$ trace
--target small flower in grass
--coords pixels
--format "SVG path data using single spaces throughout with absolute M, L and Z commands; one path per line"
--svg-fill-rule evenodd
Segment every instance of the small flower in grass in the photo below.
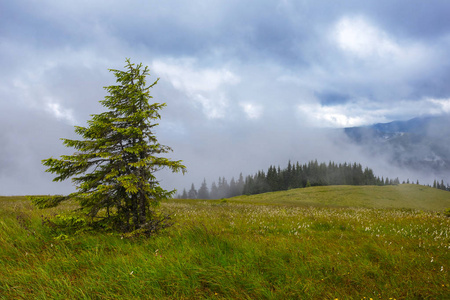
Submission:
M 132 271 L 131 270 L 130 275 L 133 275 L 134 271 Z

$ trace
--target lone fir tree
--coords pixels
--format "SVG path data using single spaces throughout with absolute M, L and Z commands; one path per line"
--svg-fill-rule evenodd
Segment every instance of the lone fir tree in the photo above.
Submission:
M 100 103 L 109 110 L 93 116 L 88 122 L 88 127 L 75 126 L 75 132 L 83 137 L 83 140 L 62 139 L 65 146 L 74 148 L 78 151 L 71 155 L 62 155 L 59 159 L 51 158 L 43 160 L 43 164 L 49 168 L 45 171 L 57 174 L 53 181 L 61 181 L 71 178 L 76 187 L 76 192 L 66 196 L 32 197 L 33 202 L 39 207 L 43 208 L 56 206 L 65 200 L 74 199 L 79 202 L 81 210 L 89 216 L 92 224 L 98 224 L 124 232 L 139 230 L 149 233 L 156 231 L 159 223 L 155 210 L 161 200 L 171 197 L 176 191 L 167 191 L 161 188 L 154 172 L 166 167 L 174 172 L 185 172 L 186 168 L 181 161 L 174 161 L 159 155 L 173 151 L 170 147 L 159 144 L 153 130 L 158 125 L 155 121 L 161 118 L 159 111 L 167 104 L 163 103 L 151 103 L 150 89 L 156 85 L 159 79 L 149 86 L 146 85 L 146 78 L 149 74 L 149 68 L 133 64 L 127 58 L 125 71 L 110 69 L 115 75 L 117 85 L 105 87 L 109 94 Z

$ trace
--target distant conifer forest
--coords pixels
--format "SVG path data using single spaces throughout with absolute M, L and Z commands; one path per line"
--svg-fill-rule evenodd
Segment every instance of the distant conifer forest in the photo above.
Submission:
M 329 162 L 328 164 L 314 160 L 304 164 L 297 162 L 294 164 L 289 161 L 287 167 L 283 169 L 271 165 L 266 172 L 260 171 L 253 175 L 249 175 L 245 177 L 241 173 L 237 180 L 233 177 L 229 182 L 223 177 L 219 177 L 218 182 L 213 182 L 209 188 L 205 178 L 197 190 L 193 182 L 189 190 L 184 189 L 182 193 L 177 195 L 177 198 L 184 199 L 216 199 L 227 198 L 242 195 L 250 195 L 299 188 L 314 186 L 339 185 L 395 185 L 400 184 L 399 177 L 393 179 L 375 176 L 373 170 L 367 167 L 363 169 L 362 165 L 358 163 L 341 163 Z M 432 187 L 443 190 L 450 191 L 450 185 L 435 180 Z M 408 179 L 405 183 L 412 183 L 419 184 L 419 181 L 412 182 Z
M 354 164 L 342 163 L 337 164 L 333 162 L 325 163 L 318 163 L 317 160 L 302 164 L 298 162 L 294 164 L 289 161 L 287 167 L 283 169 L 271 165 L 266 172 L 260 170 L 255 174 L 244 177 L 241 173 L 238 179 L 232 178 L 229 182 L 223 177 L 219 177 L 218 182 L 213 182 L 208 189 L 206 178 L 197 190 L 193 183 L 189 190 L 184 189 L 181 195 L 179 193 L 178 198 L 185 199 L 218 199 L 243 195 L 248 195 L 313 186 L 336 185 L 393 185 L 401 183 L 398 178 L 392 179 L 375 176 L 373 172 L 370 168 L 363 168 L 361 164 L 353 163 Z

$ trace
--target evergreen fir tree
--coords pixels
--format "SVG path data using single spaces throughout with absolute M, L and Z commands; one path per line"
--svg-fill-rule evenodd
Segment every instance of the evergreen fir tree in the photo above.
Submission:
M 216 183 L 214 182 L 212 182 L 211 186 L 210 195 L 210 199 L 218 199 L 219 197 L 218 189 Z
M 206 179 L 205 178 L 201 185 L 200 189 L 198 191 L 198 198 L 201 199 L 209 199 L 209 193 L 208 188 L 206 183 Z
M 218 186 L 218 198 L 224 198 L 228 196 L 229 190 L 229 186 L 225 178 L 226 177 L 219 177 Z
M 254 180 L 252 176 L 248 175 L 245 180 L 244 188 L 243 190 L 243 194 L 248 195 L 254 194 Z
M 233 176 L 232 178 L 229 185 L 229 191 L 227 197 L 232 197 L 240 195 L 240 192 L 237 184 Z
M 243 193 L 245 182 L 244 178 L 242 173 L 240 173 L 239 178 L 237 184 L 238 195 L 242 195 Z
M 196 190 L 194 185 L 192 182 L 191 188 L 188 193 L 188 199 L 197 199 L 197 194 L 198 196 L 197 190 Z
M 275 167 L 274 166 L 270 166 L 267 172 L 267 183 L 270 191 L 276 191 L 281 189 L 278 184 L 279 180 L 277 172 Z
M 185 172 L 185 168 L 180 161 L 173 161 L 160 155 L 172 151 L 170 147 L 159 144 L 153 129 L 158 125 L 155 121 L 160 119 L 159 111 L 164 107 L 165 103 L 150 103 L 151 96 L 149 90 L 157 84 L 158 80 L 149 86 L 146 85 L 146 78 L 149 74 L 149 68 L 133 64 L 127 58 L 125 71 L 109 70 L 115 74 L 117 84 L 105 88 L 109 94 L 100 103 L 109 110 L 97 115 L 92 115 L 92 119 L 88 121 L 88 127 L 75 126 L 75 132 L 85 138 L 81 140 L 62 139 L 65 146 L 75 148 L 76 152 L 72 155 L 64 155 L 59 159 L 51 158 L 43 160 L 43 164 L 48 167 L 47 172 L 58 174 L 53 181 L 63 181 L 71 177 L 78 191 L 66 196 L 42 197 L 32 197 L 33 202 L 40 208 L 56 206 L 62 202 L 71 199 L 77 200 L 83 213 L 89 216 L 92 225 L 97 224 L 126 232 L 139 229 L 143 232 L 151 233 L 153 224 L 158 223 L 154 209 L 162 200 L 173 196 L 175 191 L 167 191 L 161 188 L 154 172 L 166 167 L 175 172 Z

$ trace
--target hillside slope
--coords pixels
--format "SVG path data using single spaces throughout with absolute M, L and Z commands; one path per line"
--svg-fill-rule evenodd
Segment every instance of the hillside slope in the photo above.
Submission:
M 441 211 L 450 208 L 450 192 L 415 184 L 402 184 L 400 185 L 376 186 L 351 186 L 347 185 L 329 186 L 320 186 L 287 190 L 253 195 L 244 195 L 226 199 L 229 202 L 260 204 L 277 205 L 308 206 L 353 207 L 413 209 L 429 211 Z M 8 197 L 10 196 L 0 196 L 1 207 L 8 203 L 27 202 L 26 198 L 22 196 Z M 222 200 L 180 199 L 172 199 L 167 202 L 189 202 L 206 201 L 217 202 Z
M 240 196 L 229 199 L 229 201 L 243 202 L 259 204 L 278 204 L 300 206 L 312 205 L 317 206 L 360 207 L 371 208 L 398 208 L 413 209 L 435 211 L 441 211 L 450 207 L 450 193 L 448 192 L 421 185 L 407 184 L 393 186 L 322 186 L 297 189 L 246 196 Z

